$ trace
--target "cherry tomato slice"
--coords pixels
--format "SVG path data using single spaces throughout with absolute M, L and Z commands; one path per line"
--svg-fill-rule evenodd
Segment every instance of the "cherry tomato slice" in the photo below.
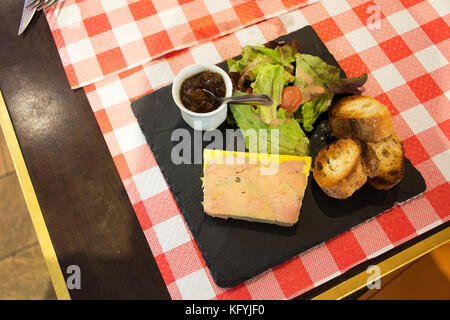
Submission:
M 289 112 L 294 113 L 299 107 L 301 103 L 302 98 L 302 94 L 300 90 L 300 89 L 295 86 L 288 86 L 283 89 L 282 96 L 282 100 L 280 106 L 282 108 L 288 111 Z

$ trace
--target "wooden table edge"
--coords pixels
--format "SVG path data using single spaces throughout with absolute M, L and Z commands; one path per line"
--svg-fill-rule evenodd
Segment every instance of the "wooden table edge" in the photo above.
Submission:
M 17 175 L 27 206 L 32 221 L 51 279 L 56 295 L 59 300 L 70 300 L 71 298 L 64 279 L 42 212 L 28 172 L 14 129 L 6 106 L 0 90 L 0 123 Z M 387 259 L 378 264 L 380 271 L 379 276 L 371 279 L 372 281 L 379 279 L 416 260 L 438 247 L 450 241 L 450 228 L 448 227 L 411 246 Z M 314 300 L 338 300 L 342 299 L 366 286 L 369 275 L 366 270 L 348 279 L 326 291 L 312 298 Z
M 1 92 L 0 90 L 0 123 L 14 166 L 22 191 L 38 240 L 41 250 L 43 254 L 50 277 L 58 300 L 70 300 L 71 298 L 52 242 L 35 192 L 32 182 L 21 151 L 12 123 Z

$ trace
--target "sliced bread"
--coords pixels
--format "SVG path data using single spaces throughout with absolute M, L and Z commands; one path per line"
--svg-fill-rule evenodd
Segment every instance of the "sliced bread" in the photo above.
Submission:
M 344 199 L 349 197 L 366 183 L 367 179 L 366 167 L 362 158 L 362 151 L 361 144 L 357 141 L 351 138 L 344 138 L 336 141 L 320 150 L 316 158 L 313 173 L 316 182 L 325 193 L 331 197 L 340 199 Z
M 395 134 L 375 143 L 369 142 L 366 145 L 375 153 L 378 160 L 378 172 L 376 176 L 368 179 L 368 183 L 375 188 L 381 190 L 386 190 L 390 189 L 400 182 L 404 174 L 404 150 L 402 142 Z
M 365 142 L 377 142 L 393 134 L 394 131 L 390 114 L 388 108 L 377 100 L 371 97 L 365 96 L 350 96 L 340 100 L 329 109 L 330 126 L 333 133 L 337 138 L 353 137 Z

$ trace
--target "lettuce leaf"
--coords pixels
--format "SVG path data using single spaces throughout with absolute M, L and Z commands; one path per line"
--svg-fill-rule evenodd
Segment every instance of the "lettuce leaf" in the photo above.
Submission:
M 292 74 L 286 71 L 284 71 L 284 86 L 286 86 L 290 85 L 290 84 L 295 82 L 295 76 Z
M 257 54 L 250 46 L 245 46 L 242 51 L 242 58 L 239 60 L 232 59 L 228 59 L 227 62 L 229 72 L 241 72 L 246 67 L 256 58 Z
M 238 60 L 230 59 L 227 61 L 230 72 L 240 72 L 238 83 L 238 87 L 241 88 L 245 80 L 250 80 L 254 82 L 251 85 L 254 94 L 267 94 L 273 99 L 273 106 L 257 106 L 257 110 L 260 115 L 263 122 L 269 125 L 275 121 L 279 123 L 281 119 L 277 116 L 277 106 L 281 103 L 282 93 L 284 86 L 295 81 L 293 73 L 293 66 L 291 63 L 295 61 L 295 55 L 296 51 L 290 46 L 277 47 L 274 49 L 267 48 L 263 46 L 245 46 L 242 52 L 242 59 Z
M 331 104 L 333 98 L 333 94 L 324 94 L 320 96 L 304 103 L 301 109 L 300 108 L 302 117 L 301 121 L 305 130 L 309 132 L 313 130 L 313 125 L 321 113 L 325 112 Z
M 279 109 L 277 113 L 277 118 L 286 120 L 277 125 L 269 125 L 262 121 L 260 114 L 254 110 L 252 106 L 239 104 L 231 104 L 230 109 L 245 139 L 246 148 L 252 152 L 275 153 L 293 155 L 309 155 L 309 140 L 298 123 L 292 117 L 286 118 L 285 110 Z M 278 133 L 278 148 L 274 148 L 272 139 L 273 135 Z M 244 94 L 239 92 L 236 94 Z
M 336 67 L 328 64 L 324 62 L 321 58 L 306 54 L 302 54 L 298 53 L 295 55 L 296 67 L 296 77 L 303 82 L 305 82 L 310 85 L 324 86 L 326 89 L 328 81 L 335 81 L 339 80 L 340 74 L 340 70 Z M 302 76 L 303 73 L 309 76 L 309 77 Z
M 250 46 L 253 50 L 262 54 L 265 56 L 270 57 L 273 64 L 278 64 L 284 67 L 288 72 L 293 73 L 294 69 L 292 62 L 296 62 L 295 54 L 297 53 L 293 47 L 286 45 L 282 46 L 278 46 L 273 49 L 262 46 Z
M 271 48 L 260 46 L 244 46 L 242 53 L 242 59 L 238 60 L 231 59 L 227 60 L 229 72 L 239 72 L 239 80 L 238 85 L 240 89 L 246 80 L 252 81 L 251 86 L 254 94 L 266 94 L 272 97 L 273 106 L 253 106 L 235 104 L 230 106 L 231 113 L 246 139 L 246 145 L 249 149 L 250 139 L 255 131 L 266 130 L 267 136 L 258 136 L 257 141 L 257 150 L 264 152 L 271 152 L 271 132 L 275 130 L 279 133 L 279 154 L 309 155 L 309 141 L 300 125 L 307 131 L 313 130 L 313 125 L 321 113 L 325 112 L 331 104 L 334 94 L 339 93 L 361 94 L 360 88 L 367 82 L 367 73 L 355 78 L 340 78 L 340 69 L 328 64 L 318 57 L 299 53 L 294 47 L 287 45 Z M 280 104 L 284 87 L 292 83 L 301 89 L 304 98 L 303 103 L 295 115 L 301 118 L 296 121 L 293 115 L 278 107 Z M 239 91 L 235 94 L 244 94 Z M 295 75 L 293 62 L 295 62 Z
M 353 78 L 340 78 L 340 69 L 334 66 L 328 64 L 318 57 L 305 54 L 298 53 L 295 55 L 296 63 L 295 85 L 301 89 L 304 96 L 308 97 L 306 101 L 299 110 L 301 110 L 301 121 L 305 130 L 310 132 L 313 128 L 313 125 L 321 113 L 325 112 L 332 103 L 333 94 L 344 93 L 358 95 L 362 94 L 360 88 L 367 82 L 367 74 L 363 74 L 359 77 Z
M 304 88 L 310 85 L 323 86 L 326 92 L 331 93 L 338 93 L 361 94 L 360 88 L 365 84 L 368 78 L 367 74 L 362 74 L 361 76 L 353 78 L 340 78 L 340 69 L 326 63 L 318 57 L 305 54 L 301 54 L 297 53 L 295 56 L 296 60 L 296 81 L 300 88 Z
M 252 46 L 245 46 L 242 51 L 242 58 L 239 60 L 232 59 L 228 59 L 227 62 L 229 72 L 241 72 L 251 64 L 253 67 L 260 63 L 277 64 L 283 66 L 287 72 L 293 74 L 294 68 L 292 64 L 296 60 L 295 57 L 296 51 L 293 47 L 286 45 L 277 47 L 273 49 L 262 46 L 254 45 Z
M 361 87 L 367 82 L 368 78 L 368 74 L 362 74 L 361 76 L 353 78 L 343 78 L 335 80 L 329 81 L 327 84 L 327 91 L 331 93 L 344 93 L 356 95 L 361 95 L 362 93 Z
M 284 75 L 284 70 L 282 66 L 275 64 L 264 64 L 257 67 L 256 81 L 251 84 L 253 90 L 253 94 L 266 94 L 272 98 L 273 104 L 270 106 L 257 106 L 258 113 L 259 113 L 263 122 L 269 125 L 273 123 L 273 121 L 277 119 L 277 107 L 281 102 L 285 80 Z

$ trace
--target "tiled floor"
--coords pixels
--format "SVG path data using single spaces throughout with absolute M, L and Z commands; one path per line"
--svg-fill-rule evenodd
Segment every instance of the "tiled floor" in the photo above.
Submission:
M 11 299 L 56 299 L 49 275 L 23 196 L 2 132 L 0 131 L 0 300 Z
M 0 300 L 5 299 L 56 299 L 46 266 L 33 228 L 4 138 L 0 129 Z M 450 244 L 449 244 L 382 279 L 380 290 L 370 290 L 362 295 L 359 299 L 450 299 Z

